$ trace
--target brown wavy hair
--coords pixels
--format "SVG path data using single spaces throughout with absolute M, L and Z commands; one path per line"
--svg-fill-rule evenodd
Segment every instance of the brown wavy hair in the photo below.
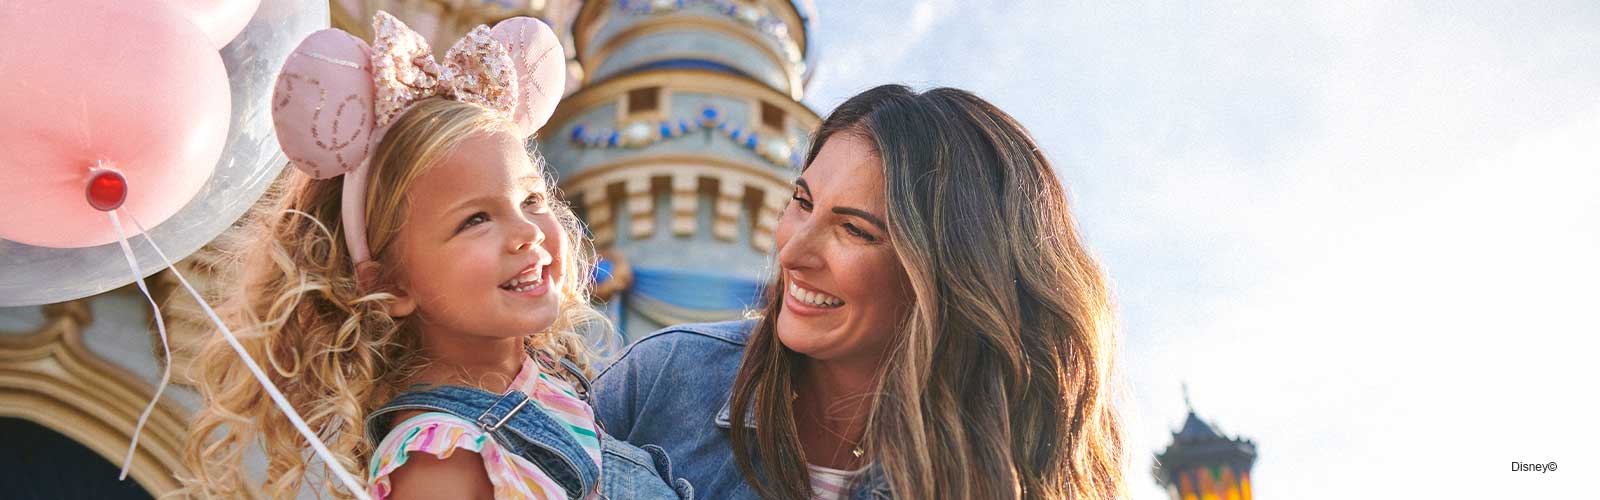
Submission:
M 909 278 L 914 303 L 891 342 L 877 377 L 862 445 L 881 469 L 895 497 L 914 499 L 1111 499 L 1125 497 L 1123 435 L 1113 396 L 1113 367 L 1116 339 L 1110 294 L 1102 271 L 1079 237 L 1056 171 L 1025 128 L 1009 115 L 969 92 L 944 87 L 917 94 L 903 85 L 883 85 L 853 97 L 833 111 L 815 133 L 804 164 L 808 167 L 831 136 L 856 133 L 874 147 L 882 164 L 890 240 Z M 803 355 L 784 347 L 774 332 L 785 285 L 780 275 L 767 289 L 762 317 L 752 334 L 733 388 L 733 408 L 753 408 L 756 428 L 746 429 L 746 411 L 733 411 L 732 434 L 735 456 L 747 481 L 765 498 L 801 500 L 811 497 L 805 458 L 797 434 L 792 405 L 793 378 Z
M 391 282 L 396 256 L 389 245 L 405 222 L 407 192 L 414 181 L 464 140 L 478 134 L 509 130 L 510 123 L 481 106 L 433 97 L 419 103 L 399 117 L 372 154 L 366 203 L 367 237 L 377 269 L 378 286 L 359 287 L 346 249 L 340 215 L 341 178 L 316 180 L 297 171 L 287 172 L 248 215 L 243 248 L 232 258 L 236 270 L 214 290 L 219 314 L 309 425 L 339 459 L 338 466 L 362 479 L 374 443 L 366 443 L 364 416 L 399 393 L 400 385 L 428 363 L 417 334 L 404 318 L 392 318 L 386 310 L 394 295 L 381 284 Z M 324 488 L 342 497 L 349 495 L 322 464 L 310 471 L 308 446 L 218 333 L 212 332 L 189 373 L 206 403 L 192 423 L 184 457 L 192 475 L 184 478 L 186 493 L 237 498 L 246 484 L 239 464 L 246 449 L 260 444 L 268 461 L 263 490 L 274 499 L 295 496 L 309 472 L 320 472 Z M 610 327 L 588 304 L 594 254 L 569 206 L 553 200 L 551 204 L 569 237 L 564 253 L 561 314 L 549 330 L 525 337 L 527 347 L 572 360 L 589 372 L 586 332 L 602 332 Z M 546 175 L 551 175 L 536 152 L 529 151 Z

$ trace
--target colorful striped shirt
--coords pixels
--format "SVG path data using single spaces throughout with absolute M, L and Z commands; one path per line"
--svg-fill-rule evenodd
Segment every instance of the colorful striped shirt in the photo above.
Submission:
M 565 499 L 566 494 L 559 484 L 531 462 L 515 454 L 506 452 L 473 422 L 447 413 L 429 412 L 413 416 L 391 430 L 373 452 L 368 475 L 369 492 L 374 499 L 381 500 L 391 494 L 390 475 L 406 462 L 412 452 L 423 452 L 445 460 L 458 450 L 480 454 L 497 499 Z M 598 467 L 601 462 L 600 445 L 591 407 L 577 397 L 571 383 L 546 375 L 531 358 L 525 360 L 522 369 L 508 387 L 517 388 L 528 394 L 533 404 L 565 424 L 568 430 Z

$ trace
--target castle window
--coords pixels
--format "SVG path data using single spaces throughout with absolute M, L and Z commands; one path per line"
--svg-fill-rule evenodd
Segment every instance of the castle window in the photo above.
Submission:
M 783 109 L 763 100 L 760 104 L 760 120 L 763 125 L 772 129 L 772 131 L 782 134 L 784 130 L 785 113 Z
M 632 90 L 627 93 L 627 114 L 649 113 L 658 111 L 661 106 L 660 100 L 661 87 L 647 87 Z

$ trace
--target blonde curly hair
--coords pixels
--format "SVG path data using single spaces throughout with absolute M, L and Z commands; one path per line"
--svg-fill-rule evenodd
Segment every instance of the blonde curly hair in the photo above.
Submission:
M 395 295 L 384 289 L 361 290 L 347 255 L 340 216 L 341 179 L 317 180 L 290 169 L 245 218 L 243 245 L 229 258 L 233 268 L 214 291 L 219 313 L 308 424 L 339 459 L 337 466 L 362 477 L 373 443 L 366 442 L 364 416 L 399 393 L 402 384 L 428 363 L 417 334 L 406 319 L 390 317 L 386 308 Z M 220 335 L 209 335 L 188 373 L 206 402 L 191 424 L 185 456 L 191 475 L 183 478 L 187 495 L 238 497 L 247 486 L 240 464 L 246 449 L 259 443 L 268 461 L 263 490 L 270 498 L 294 497 L 309 472 L 321 472 L 325 488 L 341 498 L 349 496 L 321 465 L 312 470 L 306 444 Z M 399 117 L 372 154 L 365 218 L 373 261 L 380 263 L 405 218 L 407 191 L 416 179 L 462 141 L 477 134 L 507 130 L 510 124 L 484 107 L 440 98 L 423 100 Z M 571 360 L 590 376 L 589 335 L 610 333 L 610 324 L 588 304 L 594 253 L 569 205 L 551 202 L 568 236 L 564 254 L 561 313 L 549 330 L 525 337 L 528 349 Z M 388 283 L 393 266 L 378 265 L 379 282 Z M 530 150 L 542 168 L 542 157 Z

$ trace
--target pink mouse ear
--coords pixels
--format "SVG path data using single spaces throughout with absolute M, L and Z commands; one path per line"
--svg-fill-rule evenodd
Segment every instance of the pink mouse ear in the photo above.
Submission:
M 530 136 L 550 118 L 564 92 L 565 77 L 565 55 L 555 32 L 543 22 L 530 17 L 516 17 L 499 22 L 491 31 L 491 36 L 509 49 L 517 76 L 519 101 L 513 114 L 513 119 L 521 136 Z
M 279 74 L 272 100 L 273 121 L 280 145 L 294 166 L 315 178 L 322 179 L 334 177 L 355 169 L 367 156 L 374 124 L 373 83 L 370 49 L 365 42 L 340 30 L 324 29 L 311 34 L 290 55 Z

